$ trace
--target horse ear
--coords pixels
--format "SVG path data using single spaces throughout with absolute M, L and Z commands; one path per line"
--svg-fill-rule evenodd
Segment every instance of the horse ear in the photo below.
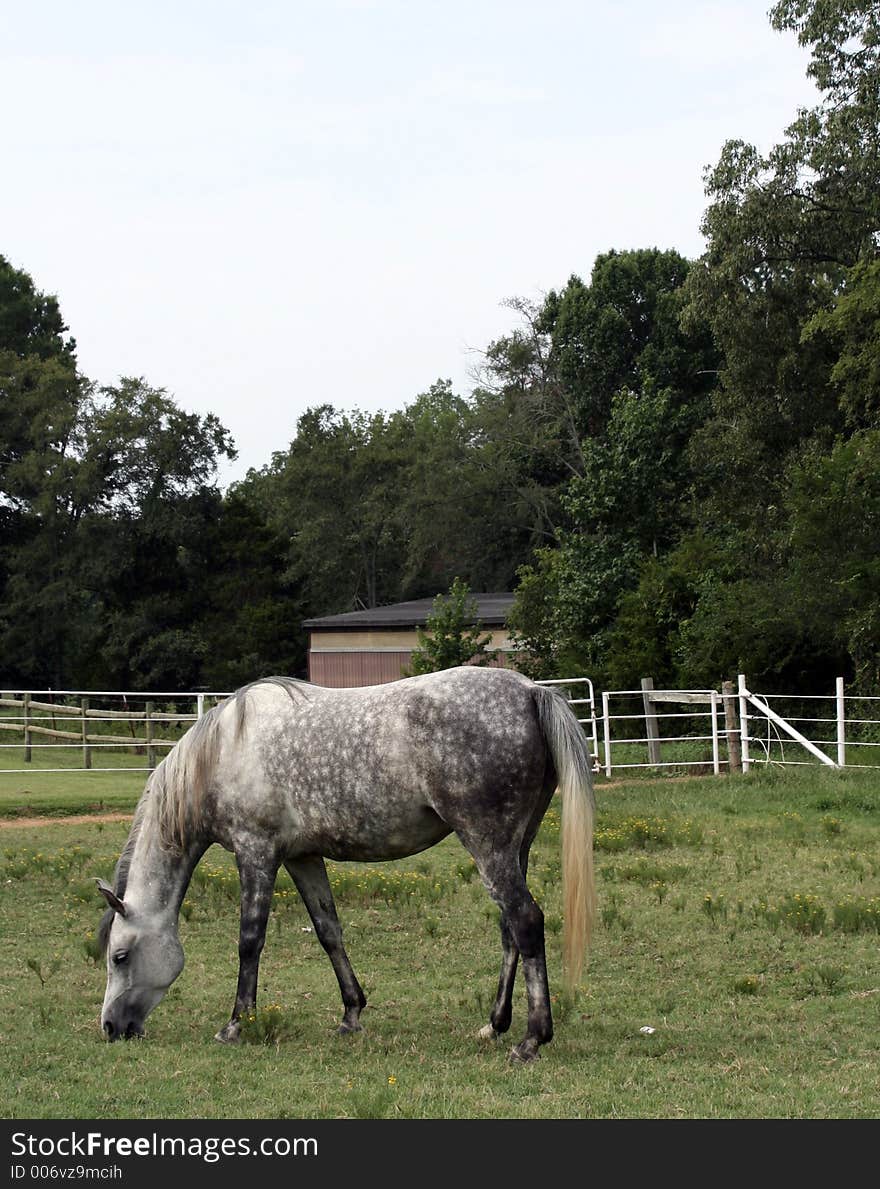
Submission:
M 111 908 L 122 916 L 126 916 L 126 909 L 123 900 L 119 898 L 111 887 L 101 878 L 95 880 L 98 890 L 104 897 Z

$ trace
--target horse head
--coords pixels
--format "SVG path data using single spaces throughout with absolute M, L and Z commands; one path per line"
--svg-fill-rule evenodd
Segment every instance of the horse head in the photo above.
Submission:
M 104 880 L 97 880 L 98 889 L 108 903 L 110 911 L 105 927 L 108 979 L 101 1015 L 102 1030 L 109 1041 L 143 1035 L 146 1018 L 161 1000 L 184 966 L 184 956 L 174 922 L 164 916 L 157 919 L 124 902 Z

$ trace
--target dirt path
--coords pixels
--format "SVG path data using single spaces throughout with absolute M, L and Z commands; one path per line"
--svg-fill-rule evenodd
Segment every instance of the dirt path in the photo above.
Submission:
M 132 818 L 132 813 L 114 812 L 99 814 L 94 814 L 24 817 L 10 817 L 0 818 L 0 831 L 17 828 L 32 828 L 49 824 L 75 824 L 106 823 L 128 821 Z

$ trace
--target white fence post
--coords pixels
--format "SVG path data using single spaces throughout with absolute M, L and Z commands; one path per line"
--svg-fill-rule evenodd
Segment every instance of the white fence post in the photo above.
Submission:
M 837 727 L 837 762 L 840 767 L 845 767 L 846 740 L 845 735 L 845 709 L 844 678 L 839 676 L 836 680 L 836 705 Z
M 742 772 L 748 774 L 750 766 L 748 726 L 748 703 L 745 695 L 747 688 L 745 675 L 739 673 L 738 678 L 741 748 Z
M 606 776 L 610 778 L 611 774 L 611 746 L 610 731 L 609 708 L 609 695 L 607 691 L 603 691 L 602 697 L 605 759 L 605 766 Z
M 197 695 L 197 718 L 199 719 L 204 716 L 205 696 L 202 692 Z
M 711 694 L 712 737 L 713 767 L 713 775 L 720 775 L 719 737 L 717 716 L 718 714 L 718 701 L 716 692 L 712 689 Z

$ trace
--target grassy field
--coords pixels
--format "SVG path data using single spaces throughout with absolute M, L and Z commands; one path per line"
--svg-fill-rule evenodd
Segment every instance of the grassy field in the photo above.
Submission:
M 261 1013 L 251 1042 L 229 1049 L 211 1039 L 230 1011 L 237 969 L 237 881 L 229 855 L 209 851 L 185 900 L 181 934 L 188 958 L 185 973 L 149 1021 L 146 1040 L 110 1046 L 102 1041 L 97 1023 L 106 975 L 94 958 L 93 933 L 100 911 L 91 876 L 109 878 L 128 829 L 125 822 L 47 820 L 37 826 L 16 824 L 14 814 L 131 807 L 143 774 L 0 775 L 2 969 L 0 973 L 0 1069 L 7 1117 L 468 1118 L 875 1117 L 879 1114 L 880 1004 L 880 792 L 877 775 L 804 769 L 791 774 L 770 770 L 744 778 L 636 781 L 597 786 L 600 811 L 596 838 L 600 915 L 585 981 L 573 1003 L 561 994 L 559 807 L 553 805 L 533 850 L 530 884 L 545 910 L 557 1036 L 530 1068 L 510 1065 L 509 1044 L 478 1041 L 494 992 L 500 955 L 496 914 L 464 851 L 453 838 L 415 859 L 378 866 L 339 865 L 331 868 L 350 955 L 370 999 L 362 1034 L 340 1039 L 334 1030 L 341 1012 L 333 973 L 286 875 L 279 883 L 261 973 Z M 512 1042 L 524 1027 L 524 993 L 518 980 Z
M 22 751 L 10 748 L 0 752 L 0 819 L 49 815 L 55 817 L 129 810 L 134 806 L 147 778 L 145 757 L 127 753 L 115 753 L 100 758 L 105 765 L 132 771 L 88 770 L 79 769 L 80 755 L 75 749 L 59 747 L 34 749 L 32 761 L 25 765 Z

